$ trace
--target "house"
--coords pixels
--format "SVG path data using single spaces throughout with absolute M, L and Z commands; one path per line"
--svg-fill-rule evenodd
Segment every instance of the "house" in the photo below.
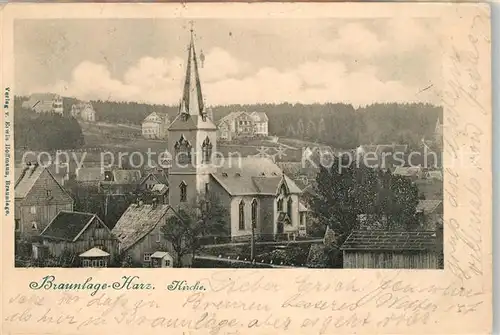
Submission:
M 422 229 L 429 230 L 434 230 L 438 226 L 443 224 L 443 201 L 439 200 L 419 200 L 416 210 Z
M 110 263 L 110 254 L 97 247 L 93 247 L 93 248 L 79 255 L 80 260 L 80 264 L 84 267 L 88 267 L 99 268 L 107 267 Z
M 88 265 L 79 262 L 98 255 L 91 255 L 89 250 L 93 248 L 97 248 L 109 254 L 108 262 L 112 262 L 118 255 L 118 240 L 97 215 L 90 213 L 86 213 L 67 211 L 61 211 L 57 215 L 42 232 L 40 236 L 43 242 L 43 245 L 48 247 L 49 253 L 53 258 L 63 258 L 69 255 L 72 259 L 71 264 L 77 263 L 77 265 Z M 87 257 L 77 257 L 88 250 Z
M 149 204 L 144 204 L 140 202 L 130 205 L 120 218 L 111 232 L 119 239 L 120 243 L 119 251 L 121 255 L 130 257 L 135 264 L 140 264 L 144 267 L 151 267 L 151 257 L 155 252 L 160 251 L 167 252 L 174 257 L 171 261 L 174 262 L 175 256 L 173 249 L 170 242 L 166 240 L 162 233 L 161 228 L 166 224 L 169 217 L 178 215 L 171 206 L 157 203 Z M 183 265 L 189 265 L 191 261 L 190 255 L 186 255 L 182 260 Z
M 152 112 L 143 120 L 142 125 L 142 134 L 144 138 L 149 139 L 164 139 L 166 135 L 166 130 L 169 125 L 169 120 L 168 115 L 164 114 L 164 115 L 156 112 Z
M 71 110 L 71 115 L 76 118 L 88 122 L 95 122 L 96 118 L 95 119 L 96 114 L 95 110 L 90 102 L 80 102 L 72 105 Z
M 257 112 L 255 111 L 250 114 L 251 116 L 254 120 L 255 129 L 254 131 L 255 135 L 260 136 L 268 136 L 268 124 L 269 120 L 266 113 L 264 112 Z
M 104 169 L 101 167 L 80 167 L 76 169 L 75 174 L 75 180 L 80 183 L 87 184 L 93 184 L 97 185 L 100 181 L 104 180 Z
M 441 263 L 443 251 L 443 239 L 442 226 L 435 231 L 395 231 L 373 230 L 354 231 L 348 237 L 341 247 L 343 254 L 343 268 L 363 268 L 416 269 L 437 269 L 442 267 Z
M 251 114 L 244 111 L 239 111 L 237 112 L 232 112 L 219 120 L 217 124 L 220 129 L 217 134 L 219 139 L 230 140 L 240 137 L 252 137 L 256 135 L 256 125 L 255 120 L 258 116 L 252 116 Z M 267 122 L 265 122 L 266 126 L 267 129 Z M 263 122 L 259 123 L 263 125 Z
M 390 169 L 391 171 L 396 166 L 400 165 L 405 162 L 405 154 L 408 149 L 407 145 L 393 143 L 393 144 L 362 145 L 355 149 L 355 153 L 356 159 L 359 165 L 363 165 L 370 168 Z
M 424 177 L 425 179 L 432 180 L 443 181 L 443 174 L 441 170 L 432 170 L 425 172 Z
M 167 174 L 163 172 L 152 171 L 145 174 L 145 175 L 141 180 L 138 187 L 141 191 L 152 190 L 154 186 L 159 184 L 168 186 L 168 178 Z
M 32 110 L 38 113 L 55 113 L 63 115 L 63 99 L 60 95 L 52 93 L 35 93 L 30 96 L 28 100 L 22 103 L 22 107 L 28 109 Z
M 27 163 L 29 164 L 15 170 L 15 184 L 14 188 L 15 198 L 15 231 L 20 234 L 29 236 L 38 235 L 61 210 L 69 211 L 73 210 L 74 201 L 67 191 L 57 181 L 47 168 L 35 164 Z
M 129 193 L 134 192 L 137 188 L 141 180 L 141 170 L 114 169 L 113 170 L 104 172 L 104 180 L 99 182 L 100 191 L 107 194 L 111 194 L 120 195 Z
M 228 120 L 221 120 L 218 124 L 217 134 L 217 138 L 221 140 L 231 141 L 233 137 L 233 132 L 231 126 L 231 122 Z
M 157 251 L 151 255 L 151 267 L 154 268 L 158 268 L 173 267 L 173 265 L 174 261 L 172 256 L 167 252 L 159 251 Z
M 393 175 L 397 175 L 399 176 L 406 177 L 414 179 L 419 179 L 423 178 L 424 174 L 424 172 L 423 168 L 418 166 L 409 167 L 397 166 L 393 172 Z

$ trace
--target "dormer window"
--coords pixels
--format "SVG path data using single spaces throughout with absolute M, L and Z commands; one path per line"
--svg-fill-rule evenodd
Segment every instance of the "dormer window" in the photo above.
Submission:
M 52 190 L 46 190 L 46 195 L 47 197 L 51 197 L 52 196 L 51 191 Z
M 205 163 L 210 163 L 212 154 L 212 150 L 213 146 L 210 140 L 207 136 L 202 145 L 202 162 Z
M 237 177 L 241 177 L 241 175 L 238 171 L 237 173 L 235 173 L 236 178 Z
M 264 176 L 265 176 L 265 173 L 263 172 L 259 175 Z
M 176 154 L 176 159 L 178 163 L 183 164 L 190 164 L 191 162 L 191 153 L 192 147 L 190 143 L 185 139 L 183 135 L 181 135 L 181 138 L 175 143 L 174 147 Z
M 223 172 L 222 175 L 224 177 L 228 177 L 228 174 L 225 172 Z

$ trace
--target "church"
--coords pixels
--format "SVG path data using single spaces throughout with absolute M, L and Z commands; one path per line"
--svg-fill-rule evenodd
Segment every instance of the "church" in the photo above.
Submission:
M 203 97 L 193 33 L 191 29 L 191 38 L 188 48 L 188 57 L 179 112 L 168 128 L 168 151 L 172 156 L 172 162 L 168 173 L 169 193 L 168 197 L 169 203 L 173 208 L 197 203 L 200 198 L 209 198 L 207 193 L 213 193 L 228 210 L 227 227 L 232 240 L 243 240 L 251 237 L 252 227 L 256 236 L 262 239 L 272 239 L 285 236 L 292 239 L 300 230 L 305 231 L 306 207 L 300 203 L 301 189 L 269 158 L 256 157 L 230 158 L 217 155 L 217 128 L 212 117 L 207 111 Z

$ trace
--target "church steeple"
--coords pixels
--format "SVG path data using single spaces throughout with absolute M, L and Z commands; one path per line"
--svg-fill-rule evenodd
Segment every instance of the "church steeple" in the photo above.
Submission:
M 194 41 L 194 31 L 192 25 L 190 31 L 191 37 L 188 49 L 188 54 L 187 65 L 182 98 L 180 108 L 180 112 L 193 116 L 195 115 L 204 117 L 206 116 L 200 80 L 199 76 L 198 63 Z

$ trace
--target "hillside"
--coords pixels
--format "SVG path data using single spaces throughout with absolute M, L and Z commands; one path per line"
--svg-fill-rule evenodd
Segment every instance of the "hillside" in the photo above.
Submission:
M 406 143 L 415 147 L 419 145 L 423 137 L 430 139 L 433 135 L 434 127 L 438 118 L 442 119 L 442 107 L 419 103 L 405 104 L 394 103 L 374 104 L 355 109 L 352 105 L 338 103 L 334 104 L 282 104 L 263 104 L 216 106 L 212 107 L 215 121 L 219 119 L 233 111 L 251 111 L 266 112 L 269 118 L 269 131 L 271 135 L 304 141 L 310 143 L 320 143 L 338 148 L 353 148 L 361 144 L 378 143 Z M 126 124 L 138 127 L 144 118 L 153 111 L 168 114 L 171 120 L 178 114 L 178 108 L 174 106 L 155 105 L 127 102 L 91 101 L 96 111 L 96 121 L 115 124 Z M 77 100 L 73 98 L 64 98 L 65 113 L 69 113 L 72 104 Z

